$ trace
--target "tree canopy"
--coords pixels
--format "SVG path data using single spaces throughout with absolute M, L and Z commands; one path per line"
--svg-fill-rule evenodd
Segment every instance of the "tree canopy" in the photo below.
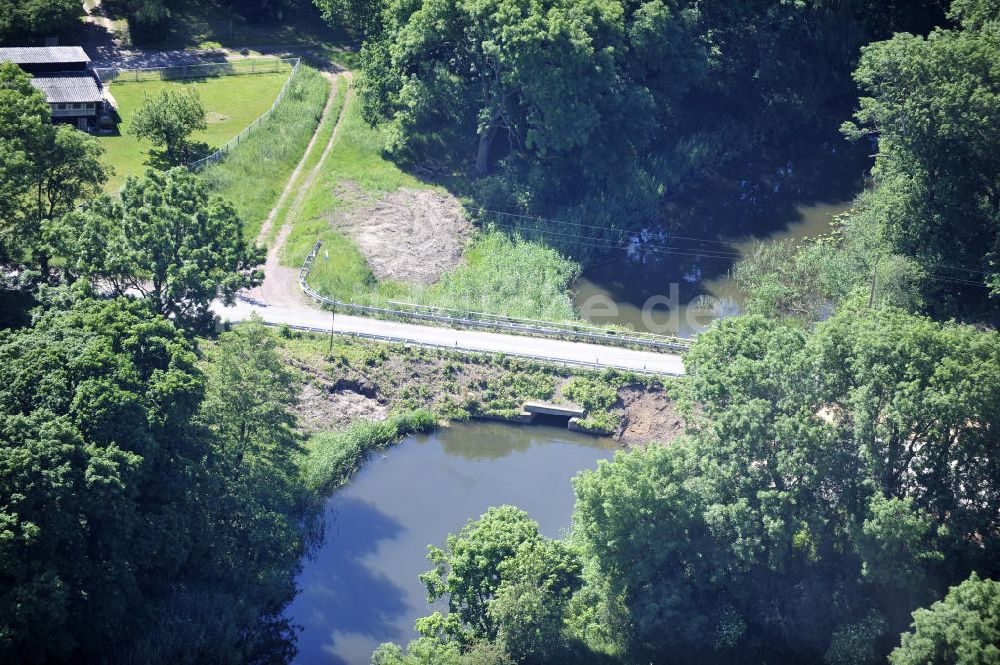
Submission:
M 980 579 L 974 572 L 969 579 L 950 589 L 945 598 L 924 609 L 919 609 L 913 613 L 912 630 L 902 635 L 902 644 L 891 653 L 889 660 L 891 665 L 983 665 L 1000 661 L 1000 583 L 987 579 Z
M 16 2 L 6 2 L 0 5 L 0 41 L 7 42 L 28 38 L 49 36 L 72 27 L 83 12 L 81 3 L 74 0 L 20 0 Z
M 601 571 L 607 610 L 625 629 L 630 650 L 648 656 L 682 644 L 689 662 L 876 662 L 890 647 L 908 612 L 975 570 L 997 570 L 999 471 L 991 454 L 1000 387 L 994 378 L 1000 366 L 1000 344 L 995 335 L 960 326 L 939 324 L 886 308 L 876 314 L 847 309 L 808 336 L 794 327 L 753 317 L 724 322 L 702 337 L 685 359 L 689 375 L 686 387 L 694 430 L 689 440 L 623 456 L 577 478 L 574 536 Z
M 147 139 L 155 146 L 164 146 L 166 161 L 172 165 L 183 163 L 190 157 L 190 144 L 188 138 L 193 131 L 207 129 L 205 108 L 198 94 L 193 90 L 184 91 L 165 89 L 154 97 L 145 97 L 143 103 L 134 113 L 128 131 L 137 137 Z
M 435 567 L 420 577 L 427 589 L 429 603 L 446 597 L 449 609 L 447 614 L 436 613 L 416 621 L 416 627 L 423 637 L 410 643 L 406 655 L 397 645 L 383 644 L 373 657 L 373 662 L 382 665 L 415 665 L 423 663 L 482 663 L 547 662 L 551 657 L 565 654 L 567 646 L 564 639 L 564 613 L 571 597 L 582 584 L 581 564 L 575 552 L 564 543 L 546 538 L 539 533 L 538 526 L 526 513 L 511 506 L 491 508 L 478 519 L 470 522 L 457 534 L 449 535 L 445 550 L 430 545 L 428 556 Z
M 258 371 L 240 381 L 217 373 L 206 378 L 198 368 L 195 350 L 176 327 L 135 300 L 94 301 L 73 296 L 74 302 L 39 312 L 33 328 L 0 332 L 0 535 L 0 660 L 7 662 L 89 661 L 116 657 L 125 662 L 273 662 L 290 648 L 280 610 L 294 593 L 292 582 L 306 535 L 301 529 L 310 508 L 290 457 L 296 444 L 287 433 L 269 438 L 261 428 L 254 429 L 255 447 L 244 447 L 229 425 L 239 421 L 216 410 L 218 400 L 241 394 L 249 412 L 278 413 L 271 431 L 279 434 L 287 421 L 288 398 L 272 388 L 288 381 L 274 366 L 274 351 L 257 325 L 222 337 L 218 353 L 241 357 Z M 200 416 L 207 384 L 209 413 Z M 237 449 L 245 460 L 233 465 Z
M 718 177 L 745 178 L 750 164 L 773 159 L 788 162 L 787 145 L 803 135 L 824 136 L 847 115 L 857 90 L 850 76 L 860 46 L 904 28 L 927 29 L 941 10 L 935 0 L 901 4 L 883 0 L 809 1 L 754 0 L 750 2 L 659 0 L 636 2 L 613 0 L 510 2 L 387 0 L 374 28 L 375 2 L 364 18 L 354 18 L 353 3 L 318 2 L 330 13 L 368 26 L 359 83 L 368 121 L 388 125 L 387 151 L 403 163 L 441 162 L 475 179 L 479 203 L 563 217 L 582 217 L 599 226 L 665 222 L 664 207 L 694 187 Z
M 896 252 L 916 258 L 929 272 L 973 282 L 973 297 L 982 297 L 975 284 L 990 283 L 994 293 L 999 291 L 994 253 L 1000 221 L 1000 171 L 998 135 L 1000 124 L 1000 8 L 986 0 L 955 2 L 949 15 L 959 25 L 951 29 L 935 29 L 927 38 L 903 33 L 864 48 L 855 76 L 863 92 L 855 123 L 845 123 L 845 133 L 855 138 L 870 134 L 878 138 L 878 154 L 873 172 L 877 186 L 872 203 L 877 225 Z M 961 285 L 946 283 L 938 291 L 961 290 Z
M 118 295 L 138 293 L 152 301 L 156 310 L 164 315 L 195 326 L 207 324 L 211 318 L 210 305 L 216 297 L 231 303 L 238 290 L 258 285 L 264 277 L 258 267 L 263 261 L 263 249 L 247 244 L 243 236 L 243 225 L 232 205 L 218 197 L 209 195 L 206 184 L 181 167 L 164 173 L 150 170 L 142 178 L 130 177 L 122 191 L 120 202 L 106 196 L 100 197 L 84 211 L 67 215 L 46 229 L 46 235 L 68 261 L 67 270 L 72 274 L 91 279 L 105 280 Z
M 0 258 L 36 265 L 47 273 L 52 249 L 43 237 L 43 225 L 73 210 L 78 201 L 91 198 L 99 194 L 110 170 L 100 162 L 102 150 L 96 139 L 65 125 L 52 126 L 49 107 L 43 95 L 30 85 L 30 76 L 11 63 L 0 63 L 0 234 Z

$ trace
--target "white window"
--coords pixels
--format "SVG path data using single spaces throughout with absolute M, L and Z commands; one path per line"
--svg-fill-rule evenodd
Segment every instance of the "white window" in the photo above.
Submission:
M 78 110 L 81 108 L 81 104 L 79 103 L 74 103 L 73 102 L 72 107 L 74 110 Z

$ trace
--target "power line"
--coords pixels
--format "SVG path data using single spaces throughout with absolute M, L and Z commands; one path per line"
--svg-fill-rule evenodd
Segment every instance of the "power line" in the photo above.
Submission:
M 630 249 L 619 242 L 606 238 L 563 233 L 546 229 L 526 229 L 522 227 L 507 227 L 511 230 L 533 233 L 549 239 L 556 237 L 568 238 L 580 244 L 605 249 L 626 251 Z M 650 243 L 643 243 L 642 247 L 645 251 L 720 259 L 739 259 L 743 256 L 736 252 L 725 252 L 714 250 L 703 250 L 699 252 L 689 252 L 693 248 L 681 247 L 677 248 L 666 245 Z
M 614 229 L 603 226 L 564 221 L 536 216 L 523 215 L 489 210 L 485 210 L 487 213 L 527 220 L 543 222 L 562 225 L 577 228 L 587 228 L 596 229 L 604 231 L 616 231 L 620 233 L 634 233 L 624 229 Z M 664 234 L 671 238 L 723 245 L 727 247 L 732 247 L 734 243 L 731 241 L 714 240 L 702 237 L 693 237 L 676 235 L 670 232 L 665 231 Z
M 549 218 L 490 210 L 486 209 L 486 213 L 519 219 L 556 224 L 578 228 L 587 228 L 605 231 L 612 231 L 622 234 L 631 234 L 636 232 L 596 225 L 563 221 Z M 683 240 L 720 245 L 731 248 L 739 241 L 726 241 L 714 240 L 702 237 L 682 236 L 665 231 L 664 235 L 669 239 Z M 993 272 L 939 263 L 934 265 L 933 269 L 941 268 L 990 276 Z M 563 234 L 545 229 L 538 229 L 538 232 L 547 233 L 552 233 L 568 237 L 606 241 L 606 238 L 595 238 L 591 236 L 577 236 L 570 234 Z M 737 252 L 726 252 L 722 250 L 703 250 L 709 252 L 730 255 L 741 259 L 744 255 Z M 661 247 L 669 247 L 665 245 L 654 245 L 644 242 L 644 247 L 656 246 Z M 517 226 L 518 231 L 524 227 Z M 509 224 L 511 222 L 499 222 Z
M 553 240 L 557 237 L 568 238 L 583 245 L 611 251 L 629 251 L 628 247 L 617 243 L 611 239 L 562 233 L 546 229 L 537 229 L 526 229 L 532 231 L 543 239 Z M 667 255 L 671 255 L 722 260 L 739 260 L 745 258 L 743 254 L 721 252 L 705 250 L 701 252 L 685 251 L 692 248 L 677 248 L 669 246 L 647 243 L 643 243 L 642 250 Z M 927 273 L 927 276 L 942 282 L 965 286 L 988 288 L 984 283 L 951 276 Z M 521 231 L 525 229 L 519 227 L 515 229 Z
M 939 275 L 929 274 L 927 275 L 939 281 L 961 285 L 988 288 L 990 287 L 985 283 L 968 280 L 964 280 L 946 277 Z

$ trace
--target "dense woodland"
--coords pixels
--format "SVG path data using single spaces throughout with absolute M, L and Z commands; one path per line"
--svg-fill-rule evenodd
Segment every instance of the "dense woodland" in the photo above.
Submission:
M 748 298 L 746 315 L 721 320 L 695 342 L 673 396 L 690 425 L 681 440 L 624 454 L 576 477 L 573 528 L 564 540 L 545 538 L 529 515 L 511 506 L 496 507 L 430 551 L 426 590 L 450 609 L 418 620 L 419 641 L 377 649 L 376 665 L 543 663 L 660 663 L 991 664 L 1000 662 L 1000 337 L 993 328 L 1000 291 L 1000 6 L 998 0 L 690 0 L 315 0 L 326 18 L 358 40 L 361 65 L 357 83 L 367 121 L 385 130 L 385 153 L 407 168 L 439 171 L 478 209 L 531 213 L 611 233 L 652 224 L 683 232 L 686 210 L 699 196 L 740 197 L 764 166 L 786 164 L 789 147 L 804 136 L 837 152 L 854 142 L 873 155 L 868 182 L 833 234 L 804 243 L 763 243 L 734 269 Z M 261 281 L 262 250 L 245 239 L 235 207 L 182 167 L 129 178 L 119 198 L 100 194 L 108 176 L 94 138 L 50 121 L 48 105 L 17 66 L 0 64 L 0 260 L 4 265 L 0 357 L 0 662 L 288 662 L 295 653 L 294 630 L 283 616 L 303 554 L 317 538 L 321 486 L 304 466 L 293 410 L 299 387 L 258 321 L 216 334 L 208 304 Z M 25 43 L 72 26 L 81 7 L 61 2 L 0 4 L 0 39 Z M 170 19 L 171 0 L 120 0 L 132 20 L 151 27 Z M 260 0 L 237 5 L 253 21 L 280 21 L 297 3 Z M 542 230 L 541 239 L 582 261 L 608 260 L 567 239 Z M 375 428 L 382 444 L 406 428 Z

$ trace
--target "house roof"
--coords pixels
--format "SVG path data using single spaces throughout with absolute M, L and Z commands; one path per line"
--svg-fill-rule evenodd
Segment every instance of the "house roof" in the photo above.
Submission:
M 31 79 L 31 84 L 37 89 L 44 93 L 49 103 L 77 103 L 100 102 L 103 97 L 96 80 L 89 72 L 65 72 L 57 74 L 36 76 Z
M 91 60 L 80 46 L 56 46 L 52 47 L 0 47 L 0 62 L 9 61 L 18 64 L 47 64 L 70 63 L 87 63 Z

